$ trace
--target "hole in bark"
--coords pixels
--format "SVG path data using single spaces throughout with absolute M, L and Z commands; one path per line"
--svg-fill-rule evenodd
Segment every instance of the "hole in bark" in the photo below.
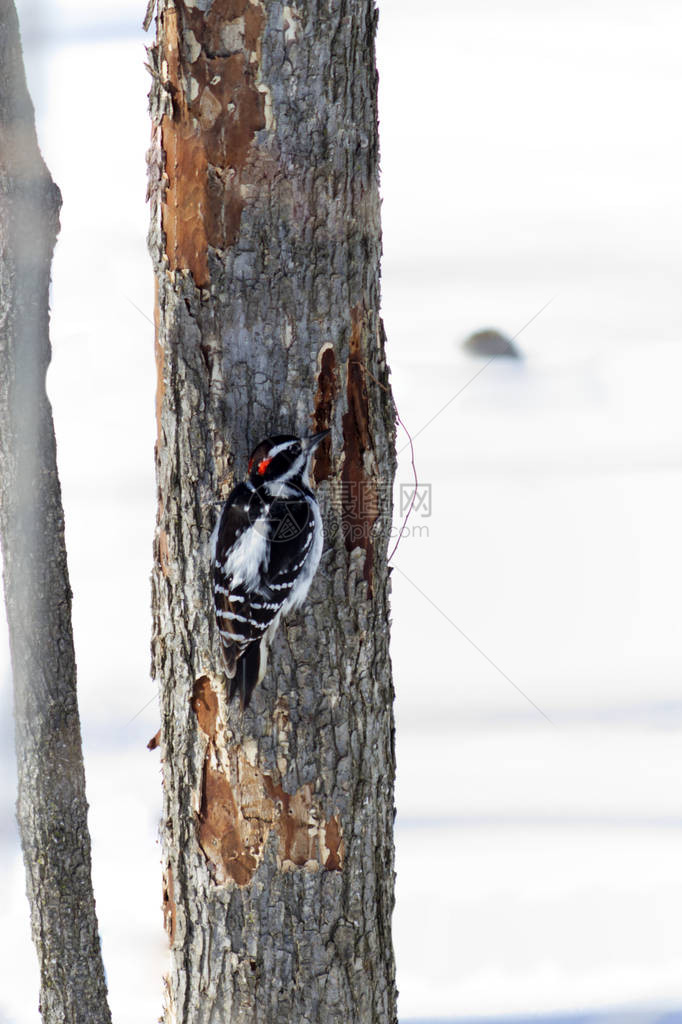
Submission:
M 163 877 L 164 886 L 163 884 L 162 906 L 164 922 L 164 926 L 169 938 L 169 943 L 172 947 L 174 941 L 176 924 L 176 904 L 174 898 L 174 879 L 171 865 L 169 863 Z
M 208 676 L 201 676 L 195 681 L 191 702 L 192 708 L 196 715 L 198 723 L 203 732 L 210 738 L 215 737 L 218 708 L 218 699 Z

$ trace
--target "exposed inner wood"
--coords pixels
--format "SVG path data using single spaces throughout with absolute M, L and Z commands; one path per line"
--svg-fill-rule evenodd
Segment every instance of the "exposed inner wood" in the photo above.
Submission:
M 218 710 L 218 700 L 207 676 L 202 676 L 195 682 L 192 699 L 192 707 L 196 715 L 200 727 L 205 734 L 211 739 L 215 736 Z
M 160 728 L 155 735 L 148 741 L 147 745 L 147 749 L 152 751 L 158 748 L 160 744 L 161 730 L 160 732 Z
M 317 381 L 317 388 L 314 406 L 314 432 L 320 432 L 329 428 L 332 422 L 332 415 L 337 396 L 340 389 L 334 349 L 330 344 L 322 353 Z M 331 474 L 331 436 L 322 441 L 317 449 L 315 462 L 313 468 L 313 477 L 316 484 L 328 479 Z
M 379 504 L 376 480 L 365 468 L 365 457 L 371 448 L 370 417 L 363 345 L 363 337 L 366 331 L 363 307 L 359 304 L 351 309 L 351 328 L 347 374 L 347 391 L 348 411 L 343 417 L 344 457 L 342 472 L 342 527 L 346 550 L 351 551 L 357 548 L 364 549 L 365 555 L 363 575 L 372 594 L 374 552 L 373 541 L 373 528 L 379 513 Z
M 166 252 L 171 270 L 189 270 L 197 287 L 208 284 L 208 246 L 221 250 L 233 245 L 237 237 L 245 201 L 242 194 L 242 176 L 256 132 L 266 127 L 265 90 L 259 87 L 261 37 L 265 19 L 261 6 L 245 0 L 215 0 L 207 14 L 178 0 L 175 6 L 164 11 L 162 66 L 167 77 L 166 86 L 172 98 L 172 113 L 163 118 L 161 131 L 167 181 L 162 211 L 162 225 L 166 240 Z
M 340 817 L 336 813 L 326 820 L 310 783 L 305 784 L 295 793 L 289 793 L 270 775 L 251 764 L 244 750 L 234 744 L 219 753 L 216 742 L 218 728 L 218 701 L 207 677 L 201 677 L 195 685 L 192 703 L 200 728 L 207 738 L 197 830 L 199 844 L 212 868 L 214 881 L 220 885 L 232 881 L 243 887 L 250 883 L 262 859 L 269 834 L 273 831 L 279 838 L 277 860 L 279 868 L 285 871 L 300 868 L 340 871 L 343 867 L 344 847 Z

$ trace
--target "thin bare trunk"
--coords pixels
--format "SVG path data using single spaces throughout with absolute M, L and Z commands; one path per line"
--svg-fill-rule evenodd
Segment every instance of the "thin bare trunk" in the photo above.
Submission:
M 110 1021 L 91 880 L 90 845 L 76 688 L 76 672 L 71 625 L 71 601 L 64 540 L 64 525 L 51 409 L 45 391 L 45 377 L 50 358 L 48 296 L 51 260 L 59 224 L 60 194 L 40 156 L 35 133 L 33 108 L 26 88 L 16 13 L 12 0 L 0 0 L 0 527 L 4 564 L 4 581 L 14 682 L 17 763 L 19 782 L 17 812 L 24 855 L 33 936 L 39 958 L 41 977 L 40 1009 L 45 1023 L 106 1024 Z
M 160 3 L 156 45 L 151 48 L 153 142 L 149 157 L 152 212 L 150 243 L 157 285 L 158 428 L 157 469 L 159 504 L 153 589 L 153 669 L 161 687 L 166 920 L 172 952 L 165 1021 L 255 1024 L 389 1024 L 397 1019 L 390 917 L 393 909 L 393 694 L 390 668 L 387 549 L 394 468 L 394 418 L 379 310 L 380 223 L 374 38 L 376 18 L 372 0 L 306 0 L 290 6 L 259 0 Z M 332 427 L 315 464 L 315 477 L 326 530 L 325 551 L 306 606 L 279 630 L 266 677 L 245 714 L 226 702 L 211 608 L 208 539 L 216 517 L 215 502 L 245 470 L 248 450 L 271 432 L 302 433 Z

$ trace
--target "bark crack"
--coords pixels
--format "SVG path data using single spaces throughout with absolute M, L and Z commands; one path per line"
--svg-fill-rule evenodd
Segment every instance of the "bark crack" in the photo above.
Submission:
M 350 310 L 351 327 L 347 373 L 347 389 L 348 410 L 343 419 L 344 457 L 341 479 L 342 517 L 342 528 L 346 549 L 351 552 L 358 548 L 364 551 L 363 577 L 367 584 L 370 598 L 372 593 L 374 554 L 373 529 L 379 514 L 379 499 L 376 477 L 368 471 L 367 460 L 373 460 L 369 401 L 366 383 L 364 343 L 367 328 L 364 307 L 359 303 Z

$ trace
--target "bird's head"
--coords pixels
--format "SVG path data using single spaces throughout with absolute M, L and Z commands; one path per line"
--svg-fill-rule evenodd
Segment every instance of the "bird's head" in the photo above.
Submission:
M 256 486 L 284 483 L 299 479 L 307 481 L 307 476 L 313 451 L 316 447 L 331 431 L 326 430 L 309 437 L 301 438 L 291 435 L 274 435 L 263 440 L 254 450 L 249 460 L 248 468 L 250 481 Z

